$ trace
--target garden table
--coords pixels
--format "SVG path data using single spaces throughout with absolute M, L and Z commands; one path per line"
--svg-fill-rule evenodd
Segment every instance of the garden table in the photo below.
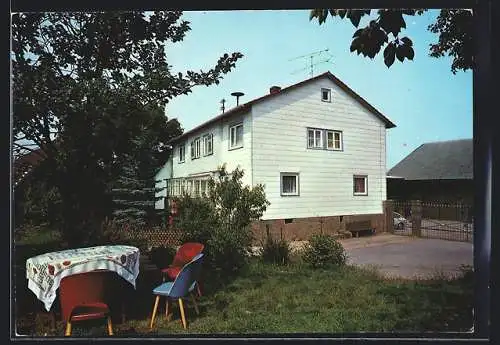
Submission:
M 56 292 L 62 279 L 69 275 L 103 269 L 113 271 L 123 278 L 135 288 L 135 283 L 139 273 L 139 249 L 133 246 L 119 245 L 109 245 L 105 246 L 100 246 L 83 248 L 79 248 L 47 253 L 30 258 L 26 261 L 26 276 L 28 280 L 28 287 L 44 305 L 46 310 L 49 311 L 56 297 Z

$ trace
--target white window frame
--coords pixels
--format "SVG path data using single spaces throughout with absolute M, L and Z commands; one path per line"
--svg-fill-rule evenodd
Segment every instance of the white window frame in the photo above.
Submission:
M 368 176 L 366 175 L 353 175 L 353 194 L 356 196 L 367 196 L 368 194 Z M 356 184 L 355 180 L 358 178 L 363 178 L 364 180 L 364 192 L 356 192 Z
M 307 128 L 307 148 L 312 149 L 323 149 L 323 131 L 322 129 L 314 128 Z M 313 134 L 313 146 L 310 146 L 309 138 L 309 134 L 312 132 Z M 319 145 L 316 145 L 316 135 L 319 131 L 320 135 L 320 138 Z
M 183 144 L 179 146 L 179 163 L 184 163 L 185 161 L 185 148 L 186 148 L 185 144 Z
M 336 130 L 326 130 L 326 149 L 329 150 L 338 151 L 342 151 L 343 149 L 343 135 L 342 131 Z M 339 147 L 335 147 L 335 134 L 338 134 L 339 136 Z M 333 134 L 332 135 L 333 148 L 328 146 L 329 142 L 329 137 L 328 139 L 329 134 Z
M 212 155 L 213 153 L 213 134 L 211 133 L 206 135 L 203 138 L 203 148 L 204 156 Z M 208 144 L 210 144 L 210 150 L 208 150 Z
M 324 102 L 331 102 L 331 100 L 332 90 L 329 88 L 321 88 L 321 101 Z M 323 96 L 323 93 L 326 91 L 328 95 L 329 96 L 325 99 Z
M 201 140 L 199 136 L 191 141 L 191 158 L 192 160 L 200 158 L 201 154 Z
M 228 132 L 229 150 L 241 148 L 243 147 L 243 122 L 240 122 L 229 127 Z M 242 129 L 241 138 L 241 143 L 238 144 L 236 141 L 237 137 L 236 138 L 237 132 L 237 128 L 240 127 L 240 125 Z M 233 143 L 233 134 L 235 138 L 234 142 L 234 146 Z
M 281 172 L 280 175 L 280 195 L 283 196 L 299 196 L 300 194 L 300 187 L 299 183 L 300 183 L 299 173 L 295 172 Z M 295 192 L 284 192 L 283 183 L 283 178 L 286 177 L 295 177 L 296 188 Z

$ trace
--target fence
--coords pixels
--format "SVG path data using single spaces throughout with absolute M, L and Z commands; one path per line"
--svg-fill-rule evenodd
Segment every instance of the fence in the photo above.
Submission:
M 148 248 L 152 248 L 166 246 L 175 246 L 180 244 L 180 237 L 181 231 L 171 227 L 167 227 L 165 228 L 157 228 L 145 229 L 133 231 L 126 232 L 125 236 L 133 242 L 137 242 L 144 243 Z
M 417 200 L 409 201 L 398 201 L 390 200 L 385 202 L 384 210 L 388 232 L 400 235 L 414 236 L 426 238 L 431 238 L 469 242 L 473 242 L 473 209 L 471 205 L 456 203 L 422 202 Z

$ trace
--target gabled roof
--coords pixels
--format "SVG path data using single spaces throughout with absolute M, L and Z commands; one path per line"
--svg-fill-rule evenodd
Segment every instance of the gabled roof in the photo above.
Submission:
M 458 140 L 426 143 L 421 145 L 386 173 L 388 176 L 401 177 L 407 180 L 428 180 L 451 179 L 473 179 L 473 139 L 460 139 Z
M 32 169 L 43 160 L 47 157 L 42 150 L 38 148 L 14 160 L 13 166 L 14 184 L 16 186 L 22 181 L 27 174 L 29 174 Z
M 392 128 L 397 126 L 355 92 L 339 79 L 330 72 L 326 72 L 319 75 L 302 81 L 287 87 L 283 88 L 278 92 L 273 94 L 269 93 L 265 95 L 238 106 L 229 110 L 224 113 L 220 114 L 196 127 L 171 140 L 171 143 L 176 142 L 184 138 L 190 134 L 199 130 L 218 121 L 249 110 L 252 105 L 272 97 L 276 97 L 285 92 L 289 91 L 316 80 L 326 77 L 336 84 L 338 86 L 376 116 L 383 122 L 385 123 L 386 128 Z

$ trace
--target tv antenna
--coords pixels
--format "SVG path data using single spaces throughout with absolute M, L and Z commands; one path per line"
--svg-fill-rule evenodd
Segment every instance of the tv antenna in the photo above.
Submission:
M 299 56 L 293 58 L 288 60 L 289 61 L 293 61 L 299 59 L 309 59 L 309 66 L 306 67 L 295 71 L 291 73 L 292 75 L 305 70 L 309 68 L 311 77 L 313 77 L 314 73 L 314 66 L 321 64 L 330 62 L 333 58 L 333 55 L 330 54 L 328 48 L 325 48 L 327 49 L 317 51 L 307 54 Z M 322 53 L 323 54 L 327 55 L 327 58 L 317 62 L 314 62 L 314 58 L 317 57 L 315 58 L 321 57 Z
M 245 94 L 242 92 L 235 92 L 231 93 L 231 95 L 236 97 L 237 107 L 239 104 L 239 97 L 243 96 Z
M 225 104 L 226 100 L 224 98 L 219 102 L 221 103 L 221 107 L 220 108 L 222 111 L 223 114 L 225 111 Z

